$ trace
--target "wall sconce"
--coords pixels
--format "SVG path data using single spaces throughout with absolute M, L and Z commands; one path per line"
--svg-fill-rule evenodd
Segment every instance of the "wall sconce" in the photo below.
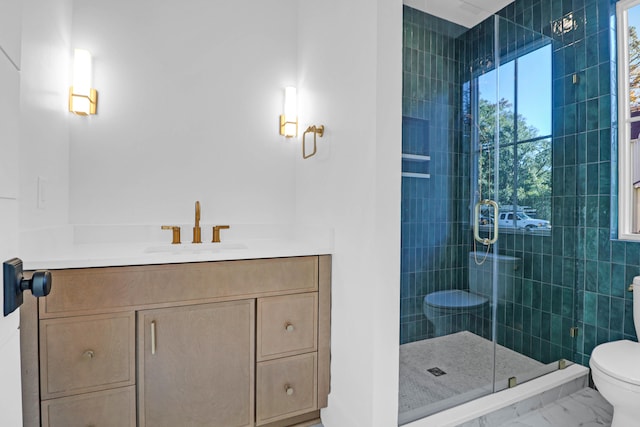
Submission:
M 280 134 L 288 138 L 296 137 L 298 133 L 297 102 L 296 88 L 294 87 L 285 87 L 284 114 L 280 115 Z
M 91 87 L 92 66 L 91 65 L 91 55 L 87 50 L 79 49 L 74 49 L 73 79 L 73 84 L 70 88 L 69 93 L 69 111 L 75 114 L 84 116 L 92 114 L 96 114 L 97 102 L 97 91 Z

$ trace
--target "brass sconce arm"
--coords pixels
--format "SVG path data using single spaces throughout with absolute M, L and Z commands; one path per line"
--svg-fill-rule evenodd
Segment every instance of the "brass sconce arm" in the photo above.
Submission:
M 98 95 L 96 90 L 92 88 L 90 91 L 89 95 L 80 94 L 74 93 L 74 87 L 72 86 L 69 90 L 69 111 L 77 115 L 85 116 L 90 115 L 96 114 L 97 108 L 97 99 Z M 78 111 L 74 105 L 74 101 L 77 98 L 86 99 L 89 103 L 89 111 Z

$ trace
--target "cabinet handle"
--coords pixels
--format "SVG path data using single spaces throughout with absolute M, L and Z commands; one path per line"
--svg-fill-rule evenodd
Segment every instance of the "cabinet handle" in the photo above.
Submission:
M 94 358 L 95 356 L 95 354 L 93 350 L 87 350 L 83 353 L 83 357 L 86 359 L 90 360 Z
M 151 343 L 151 354 L 155 356 L 156 348 L 156 325 L 155 321 L 152 321 L 150 325 Z
M 292 387 L 288 384 L 286 384 L 285 387 L 285 391 L 288 396 L 289 396 L 293 395 L 294 391 L 293 387 Z
M 290 323 L 286 323 L 285 330 L 288 332 L 293 332 L 295 328 L 294 329 L 294 325 Z

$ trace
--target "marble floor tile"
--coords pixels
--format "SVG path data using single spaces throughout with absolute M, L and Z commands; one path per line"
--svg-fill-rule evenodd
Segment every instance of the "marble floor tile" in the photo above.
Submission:
M 590 388 L 586 388 L 527 414 L 494 427 L 610 427 L 613 411 L 611 405 L 596 391 Z
M 480 417 L 462 424 L 457 427 L 475 427 L 500 426 L 507 422 L 526 415 L 532 411 L 538 410 L 565 397 L 582 390 L 588 386 L 588 376 L 585 375 L 573 380 L 520 401 L 516 403 L 486 414 Z
M 509 420 L 485 419 L 479 419 L 470 425 L 481 427 L 610 427 L 613 411 L 611 406 L 597 391 L 590 388 L 585 388 L 574 393 L 526 414 Z M 323 427 L 322 423 L 311 427 Z

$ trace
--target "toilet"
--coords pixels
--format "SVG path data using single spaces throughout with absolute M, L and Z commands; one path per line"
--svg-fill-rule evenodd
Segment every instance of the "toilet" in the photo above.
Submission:
M 497 259 L 498 265 L 498 287 L 499 293 L 503 298 L 509 285 L 513 286 L 520 260 L 519 258 L 501 255 L 487 254 L 479 252 L 469 252 L 469 291 L 459 289 L 438 291 L 426 295 L 423 300 L 423 313 L 433 326 L 434 334 L 437 337 L 469 329 L 470 319 L 474 316 L 487 319 L 490 315 L 489 310 L 493 289 L 492 275 L 493 269 L 493 261 Z M 475 260 L 481 261 L 479 265 Z
M 640 343 L 627 340 L 620 340 L 599 345 L 593 350 L 590 360 L 590 366 L 594 384 L 600 393 L 613 407 L 613 414 L 612 427 L 625 427 L 639 425 L 640 421 Z M 636 334 L 640 336 L 640 276 L 633 279 L 633 315 Z

